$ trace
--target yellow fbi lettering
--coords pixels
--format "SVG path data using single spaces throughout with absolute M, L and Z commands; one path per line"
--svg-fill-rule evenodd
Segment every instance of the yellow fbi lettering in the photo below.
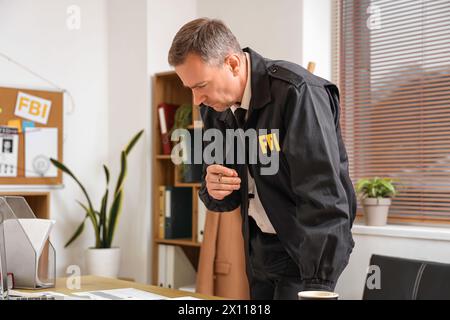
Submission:
M 259 140 L 259 144 L 262 152 L 264 153 L 262 154 L 267 154 L 267 148 L 269 148 L 272 152 L 274 149 L 279 152 L 280 148 L 277 136 L 278 135 L 270 133 L 272 134 L 262 135 L 258 136 Z

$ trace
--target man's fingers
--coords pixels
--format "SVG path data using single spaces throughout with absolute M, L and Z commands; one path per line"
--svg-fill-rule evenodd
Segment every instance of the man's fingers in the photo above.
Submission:
M 228 168 L 224 166 L 215 164 L 216 165 L 209 165 L 207 168 L 207 173 L 218 174 L 220 173 L 221 174 L 225 176 L 233 177 L 237 177 L 238 175 L 236 171 L 232 169 Z
M 223 184 L 231 184 L 231 185 L 235 184 L 239 184 L 241 183 L 241 179 L 238 177 L 230 177 L 222 176 L 220 179 L 220 183 Z M 212 183 L 219 183 L 219 175 L 217 174 L 208 174 L 206 177 L 206 181 Z
M 221 200 L 225 197 L 231 194 L 234 190 L 238 190 L 240 187 L 241 180 L 238 176 L 237 172 L 234 170 L 221 165 L 209 165 L 207 168 L 207 174 L 205 178 L 206 179 L 208 192 L 213 199 Z
M 231 190 L 231 191 L 240 189 L 240 185 L 238 184 L 229 184 L 213 183 L 209 183 L 208 185 L 208 189 L 211 190 L 215 191 L 216 190 Z

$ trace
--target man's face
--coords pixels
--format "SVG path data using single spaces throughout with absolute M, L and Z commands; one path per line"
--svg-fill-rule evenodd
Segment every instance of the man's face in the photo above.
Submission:
M 201 57 L 195 54 L 189 54 L 184 63 L 175 67 L 175 71 L 182 81 L 185 86 L 191 88 L 193 95 L 195 105 L 204 104 L 211 107 L 218 112 L 222 112 L 232 106 L 235 102 L 240 100 L 239 93 L 239 80 L 238 73 L 234 64 L 227 59 L 219 66 L 210 65 L 204 62 Z

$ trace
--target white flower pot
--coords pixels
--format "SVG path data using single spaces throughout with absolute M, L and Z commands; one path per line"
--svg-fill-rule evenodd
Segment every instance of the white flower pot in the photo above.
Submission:
M 391 203 L 391 199 L 387 198 L 366 198 L 362 200 L 362 204 L 364 209 L 365 224 L 369 226 L 382 226 L 386 225 L 389 209 Z
M 120 262 L 120 248 L 90 248 L 86 250 L 86 270 L 88 275 L 94 275 L 113 278 L 117 278 L 118 277 Z

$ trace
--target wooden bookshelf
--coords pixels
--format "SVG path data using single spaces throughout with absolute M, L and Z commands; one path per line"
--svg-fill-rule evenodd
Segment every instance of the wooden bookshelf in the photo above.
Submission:
M 159 160 L 170 160 L 171 158 L 171 156 L 169 155 L 156 155 L 156 159 Z
M 185 238 L 183 239 L 156 239 L 156 242 L 159 244 L 177 245 L 181 246 L 194 247 L 200 247 L 201 245 L 201 243 L 192 241 L 192 239 L 190 238 Z
M 199 253 L 201 244 L 197 240 L 197 225 L 198 191 L 200 187 L 200 183 L 184 183 L 180 181 L 178 174 L 178 168 L 172 163 L 170 155 L 162 155 L 162 149 L 160 137 L 160 132 L 159 119 L 157 111 L 157 106 L 162 102 L 174 104 L 193 104 L 191 89 L 185 88 L 175 72 L 156 73 L 153 79 L 152 124 L 152 191 L 153 189 L 152 199 L 152 284 L 157 285 L 158 279 L 158 245 L 162 244 L 180 246 L 189 259 L 197 271 Z M 189 187 L 193 189 L 192 210 L 193 214 L 192 219 L 192 237 L 187 239 L 158 239 L 159 217 L 159 186 L 168 185 L 179 187 Z M 193 106 L 193 124 L 188 128 L 201 128 L 200 114 L 197 106 Z

